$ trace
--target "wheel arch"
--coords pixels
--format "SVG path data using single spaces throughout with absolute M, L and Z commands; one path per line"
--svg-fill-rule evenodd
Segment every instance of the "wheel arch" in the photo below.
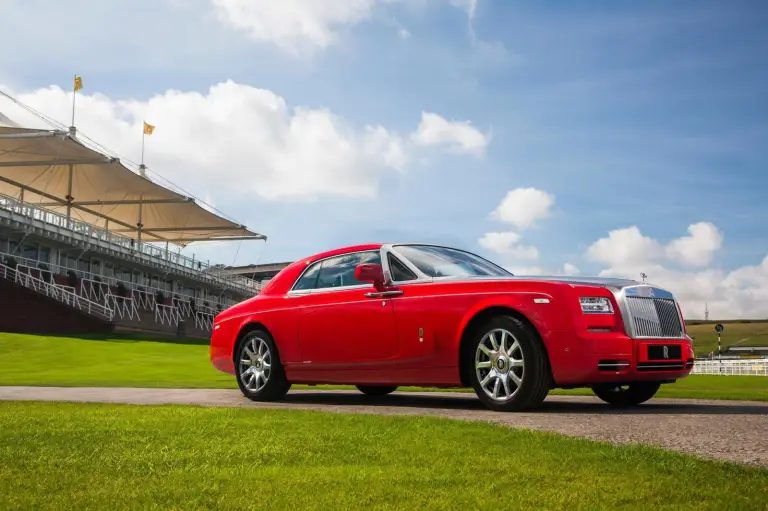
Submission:
M 462 330 L 459 342 L 458 357 L 458 363 L 460 380 L 463 386 L 471 386 L 469 374 L 468 373 L 467 364 L 463 363 L 469 349 L 471 335 L 482 323 L 496 316 L 500 316 L 504 315 L 513 317 L 526 324 L 531 330 L 542 347 L 546 356 L 546 361 L 550 379 L 553 379 L 549 353 L 542 337 L 535 324 L 524 314 L 518 310 L 508 305 L 491 305 L 475 312 L 466 322 Z
M 268 328 L 262 323 L 259 321 L 254 320 L 247 322 L 241 326 L 235 339 L 232 349 L 231 357 L 236 366 L 236 358 L 239 345 L 243 338 L 249 333 L 258 330 L 263 330 L 274 339 L 274 337 Z M 275 341 L 275 350 L 279 349 Z

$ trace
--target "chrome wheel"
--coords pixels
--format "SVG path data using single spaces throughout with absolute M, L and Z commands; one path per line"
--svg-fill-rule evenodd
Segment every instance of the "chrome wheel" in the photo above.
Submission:
M 269 346 L 265 340 L 259 337 L 254 337 L 245 342 L 240 354 L 239 367 L 239 371 L 240 379 L 247 390 L 251 392 L 258 392 L 264 388 L 268 383 L 271 372 L 271 365 L 272 361 L 271 352 Z
M 524 375 L 524 359 L 522 350 L 518 341 L 511 332 L 503 328 L 498 328 L 489 331 L 481 338 L 476 351 L 474 363 L 477 379 L 482 389 L 488 397 L 498 402 L 504 402 L 513 398 L 520 389 Z

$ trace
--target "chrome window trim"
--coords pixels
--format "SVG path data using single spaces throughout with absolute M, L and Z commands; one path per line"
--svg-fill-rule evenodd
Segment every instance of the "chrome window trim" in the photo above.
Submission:
M 431 283 L 434 279 L 422 273 L 411 261 L 396 250 L 392 244 L 385 244 L 381 250 L 382 268 L 384 272 L 384 277 L 385 285 L 395 285 L 399 287 L 405 285 L 424 283 Z M 416 275 L 416 279 L 404 281 L 393 281 L 387 255 L 391 253 L 394 256 L 410 270 Z M 409 244 L 400 243 L 397 245 L 409 245 Z M 412 245 L 424 245 L 422 244 L 412 243 Z
M 670 291 L 657 286 L 645 284 L 639 284 L 624 287 L 613 290 L 614 297 L 619 307 L 619 309 L 625 328 L 625 332 L 630 338 L 640 340 L 657 339 L 682 340 L 686 338 L 684 319 L 678 306 L 678 301 Z M 664 336 L 645 336 L 637 334 L 634 321 L 627 302 L 627 290 L 635 290 L 641 288 L 652 289 L 663 293 L 663 296 L 648 297 L 648 299 L 660 298 L 673 300 L 681 326 L 681 335 L 672 337 Z M 632 295 L 639 297 L 638 295 Z
M 382 269 L 383 269 L 385 285 L 389 286 L 394 285 L 398 286 L 402 285 L 406 285 L 410 283 L 426 282 L 431 280 L 420 272 L 414 265 L 395 250 L 393 248 L 391 244 L 382 245 L 381 251 Z M 389 265 L 389 256 L 390 254 L 395 257 L 409 270 L 417 277 L 413 279 L 405 281 L 395 281 L 392 277 L 391 269 Z
M 320 265 L 326 260 L 363 253 L 376 253 L 378 249 L 374 249 L 360 250 L 329 256 L 313 261 L 309 264 L 307 264 L 305 268 L 295 280 L 291 288 L 286 294 L 286 296 L 301 296 L 309 294 L 338 291 L 342 291 L 354 289 L 365 289 L 373 286 L 366 284 L 357 284 L 347 286 L 316 288 L 297 290 L 294 288 L 308 270 L 316 265 Z M 382 253 L 379 250 L 380 258 Z
M 382 268 L 384 272 L 384 277 L 385 283 L 388 282 L 392 284 L 397 284 L 413 282 L 421 278 L 419 274 L 412 269 L 412 265 L 407 264 L 400 255 L 391 250 L 384 250 L 382 247 L 382 253 L 381 257 L 382 261 Z M 390 257 L 392 257 L 403 265 L 408 271 L 412 272 L 415 278 L 402 281 L 396 281 L 391 277 Z M 384 263 L 386 260 L 386 266 Z
M 310 294 L 319 294 L 344 291 L 358 289 L 367 289 L 373 287 L 369 284 L 359 284 L 355 285 L 319 288 L 312 289 Z

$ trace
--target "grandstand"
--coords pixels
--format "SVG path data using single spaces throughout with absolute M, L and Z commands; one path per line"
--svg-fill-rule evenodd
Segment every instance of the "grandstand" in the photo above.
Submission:
M 55 331 L 58 326 L 45 323 L 62 317 L 61 308 L 99 322 L 105 329 L 209 337 L 216 312 L 259 293 L 262 284 L 256 280 L 180 253 L 180 248 L 193 243 L 240 240 L 266 240 L 266 237 L 209 210 L 190 197 L 160 185 L 148 178 L 143 163 L 135 173 L 119 158 L 96 149 L 74 127 L 45 129 L 21 127 L 0 113 L 0 280 L 5 281 L 0 288 L 0 330 L 11 331 Z M 39 294 L 41 310 L 22 323 L 7 313 L 18 299 L 33 300 L 29 293 Z
M 281 271 L 293 262 L 281 262 L 277 263 L 257 264 L 241 266 L 225 266 L 221 267 L 220 273 L 225 275 L 240 276 L 259 281 L 264 283 L 273 278 Z

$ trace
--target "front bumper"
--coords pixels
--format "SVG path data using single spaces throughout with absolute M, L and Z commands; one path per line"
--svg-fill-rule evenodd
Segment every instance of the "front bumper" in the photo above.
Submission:
M 556 386 L 588 386 L 601 383 L 629 383 L 635 381 L 656 381 L 675 380 L 688 376 L 693 368 L 694 356 L 692 342 L 688 339 L 632 339 L 624 334 L 613 332 L 586 332 L 582 335 L 574 335 L 573 331 L 551 332 L 546 342 L 552 364 L 552 371 Z

